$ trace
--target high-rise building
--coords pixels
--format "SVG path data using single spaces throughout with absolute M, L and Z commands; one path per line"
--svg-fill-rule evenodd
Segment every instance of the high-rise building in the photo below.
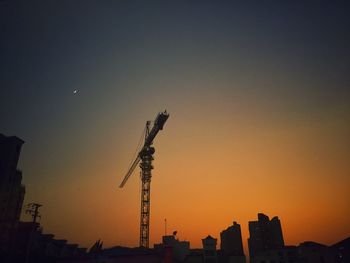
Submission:
M 25 191 L 25 187 L 21 184 L 22 178 L 22 172 L 16 168 L 19 159 L 21 148 L 24 142 L 24 141 L 15 136 L 6 136 L 0 133 L 0 257 L 4 257 L 10 251 L 11 245 L 20 217 Z
M 243 250 L 242 238 L 240 225 L 236 222 L 233 222 L 233 225 L 222 231 L 220 234 L 221 241 L 220 246 L 223 257 L 227 260 L 224 262 L 237 262 L 244 263 L 246 262 L 245 257 Z
M 221 242 L 220 247 L 222 251 L 225 255 L 232 256 L 240 256 L 244 255 L 243 248 L 241 232 L 241 228 L 239 224 L 237 222 L 233 222 L 233 225 L 224 230 L 220 233 Z
M 284 244 L 283 236 L 280 221 L 277 216 L 273 217 L 270 221 L 269 217 L 259 212 L 258 217 L 258 221 L 249 221 L 249 230 L 250 236 L 248 242 L 250 257 L 253 258 L 253 257 L 269 250 L 283 248 Z
M 203 250 L 203 254 L 204 262 L 207 263 L 217 263 L 218 261 L 216 249 L 217 241 L 217 239 L 212 237 L 213 236 L 208 235 L 206 238 L 202 239 Z

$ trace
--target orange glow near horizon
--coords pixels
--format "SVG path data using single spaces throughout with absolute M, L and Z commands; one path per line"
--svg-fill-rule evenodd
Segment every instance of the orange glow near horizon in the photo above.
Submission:
M 338 241 L 350 234 L 349 190 L 349 146 L 345 139 L 350 130 L 344 123 L 341 114 L 338 120 L 324 116 L 316 121 L 304 120 L 291 120 L 287 126 L 277 121 L 248 123 L 239 120 L 229 121 L 229 112 L 218 117 L 208 114 L 197 122 L 192 117 L 170 111 L 170 118 L 154 142 L 156 150 L 151 188 L 151 205 L 150 244 L 159 243 L 164 232 L 164 218 L 168 223 L 168 234 L 177 229 L 179 238 L 189 240 L 194 248 L 201 247 L 201 239 L 209 234 L 219 239 L 221 231 L 236 221 L 241 225 L 244 246 L 247 254 L 248 221 L 256 220 L 258 211 L 271 216 L 280 216 L 285 244 L 296 244 L 308 240 L 329 244 Z M 126 170 L 133 150 L 129 142 L 137 142 L 138 136 L 134 134 L 112 142 L 113 134 L 106 134 L 97 140 L 96 145 L 80 145 L 79 156 L 74 148 L 60 155 L 68 155 L 59 166 L 53 168 L 60 176 L 49 177 L 53 171 L 44 166 L 39 168 L 47 174 L 46 180 L 35 184 L 27 183 L 27 191 L 32 200 L 47 200 L 42 207 L 44 232 L 54 233 L 59 238 L 63 238 L 87 247 L 101 237 L 106 247 L 116 245 L 137 246 L 139 237 L 140 183 L 138 168 L 123 189 L 117 188 Z

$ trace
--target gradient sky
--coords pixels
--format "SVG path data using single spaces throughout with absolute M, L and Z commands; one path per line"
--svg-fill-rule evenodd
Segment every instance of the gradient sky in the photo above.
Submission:
M 146 120 L 153 120 L 157 112 L 167 109 L 171 116 L 155 142 L 156 149 L 151 194 L 151 243 L 160 242 L 164 230 L 164 218 L 167 218 L 169 232 L 177 229 L 179 238 L 191 241 L 191 247 L 201 247 L 200 239 L 209 234 L 216 237 L 235 220 L 241 224 L 244 246 L 248 237 L 248 221 L 256 219 L 258 212 L 280 217 L 286 244 L 296 244 L 308 240 L 329 244 L 350 236 L 350 4 L 346 1 L 311 2 L 301 1 L 256 1 L 243 4 L 235 1 L 72 1 L 0 1 L 0 132 L 6 135 L 16 135 L 25 140 L 20 161 L 26 192 L 25 201 L 42 203 L 42 223 L 44 231 L 84 246 L 89 246 L 100 237 L 106 246 L 118 245 L 137 246 L 139 237 L 140 183 L 138 169 L 122 190 L 118 188 L 132 158 Z

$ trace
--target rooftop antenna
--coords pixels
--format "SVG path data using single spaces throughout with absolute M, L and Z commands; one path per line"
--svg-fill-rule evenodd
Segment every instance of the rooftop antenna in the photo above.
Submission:
M 36 203 L 29 203 L 27 206 L 27 208 L 25 213 L 30 215 L 32 217 L 32 221 L 33 223 L 37 223 L 37 219 L 42 217 L 41 216 L 39 213 L 39 208 L 43 205 Z

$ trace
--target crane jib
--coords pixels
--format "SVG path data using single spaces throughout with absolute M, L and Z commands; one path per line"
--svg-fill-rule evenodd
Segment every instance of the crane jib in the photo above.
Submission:
M 128 180 L 134 170 L 141 159 L 141 154 L 145 149 L 151 145 L 158 132 L 163 129 L 163 127 L 169 116 L 169 114 L 165 111 L 158 114 L 154 122 L 154 126 L 145 140 L 144 145 L 131 166 L 128 171 L 119 187 L 123 187 Z

